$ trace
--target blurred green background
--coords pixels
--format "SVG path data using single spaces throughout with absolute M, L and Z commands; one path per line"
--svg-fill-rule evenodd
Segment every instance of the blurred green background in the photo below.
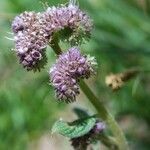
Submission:
M 150 0 L 79 0 L 80 7 L 88 13 L 93 18 L 94 24 L 94 28 L 91 40 L 85 44 L 82 45 L 82 51 L 89 54 L 96 56 L 99 66 L 97 75 L 88 81 L 88 83 L 94 92 L 98 95 L 115 117 L 124 131 L 127 137 L 131 150 L 150 150 L 150 144 L 150 78 L 149 74 L 142 73 L 138 76 L 127 83 L 123 88 L 116 92 L 112 92 L 105 84 L 105 76 L 112 72 L 117 73 L 133 67 L 140 67 L 143 69 L 150 69 Z M 61 117 L 71 122 L 75 117 L 71 110 L 74 106 L 78 106 L 87 110 L 92 114 L 94 112 L 93 108 L 86 98 L 83 93 L 77 98 L 77 103 L 68 105 L 64 104 L 59 104 L 54 97 L 54 91 L 49 84 L 48 69 L 54 62 L 56 57 L 50 48 L 47 51 L 47 56 L 49 57 L 49 61 L 46 67 L 39 73 L 26 72 L 19 64 L 16 55 L 11 49 L 14 48 L 14 43 L 5 37 L 9 37 L 12 38 L 11 31 L 11 22 L 14 17 L 25 10 L 30 11 L 43 11 L 46 2 L 50 5 L 56 5 L 59 3 L 66 3 L 66 0 L 0 0 L 0 150 L 63 150 L 61 149 L 70 150 L 68 139 L 58 136 L 51 137 L 50 130 L 52 123 L 57 119 Z M 64 48 L 67 46 L 62 44 L 60 45 Z M 101 149 L 105 149 L 103 146 Z

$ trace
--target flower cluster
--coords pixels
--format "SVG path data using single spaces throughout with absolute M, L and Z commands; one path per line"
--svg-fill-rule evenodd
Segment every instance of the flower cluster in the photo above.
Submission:
M 66 29 L 70 29 L 69 32 L 71 35 L 69 40 L 71 41 L 71 39 L 75 41 L 78 41 L 79 37 L 79 35 L 78 31 L 82 31 L 83 36 L 89 34 L 92 28 L 92 24 L 90 18 L 75 5 L 75 2 L 71 1 L 70 2 L 66 7 L 66 5 L 62 5 L 58 7 L 48 7 L 46 11 L 41 13 L 29 12 L 25 12 L 16 17 L 15 18 L 12 23 L 12 30 L 14 34 L 15 38 L 15 49 L 18 56 L 20 60 L 20 63 L 28 70 L 35 70 L 33 71 L 40 70 L 45 65 L 47 61 L 46 59 L 45 50 L 47 46 L 51 41 L 53 39 L 53 35 L 61 30 Z
M 81 54 L 78 48 L 76 47 L 72 47 L 74 48 L 70 48 L 67 52 L 62 54 L 58 59 L 56 63 L 50 70 L 50 75 L 52 84 L 55 88 L 56 92 L 56 95 L 59 100 L 65 100 L 66 102 L 70 102 L 75 101 L 76 97 L 79 93 L 79 87 L 78 83 L 80 78 L 88 78 L 93 74 L 95 73 L 95 68 L 96 62 L 94 58 L 95 57 L 85 56 L 81 55 Z
M 20 60 L 20 63 L 28 70 L 35 70 L 33 71 L 40 70 L 45 65 L 47 61 L 45 53 L 45 51 L 47 44 L 48 39 L 44 36 L 44 30 L 42 29 L 40 24 L 38 20 L 39 20 L 38 15 L 34 12 L 25 12 L 19 16 L 17 16 L 14 20 L 12 24 L 12 29 L 14 33 L 15 37 L 15 49 L 18 56 Z
M 90 18 L 85 13 L 81 11 L 77 5 L 71 1 L 68 6 L 62 5 L 59 7 L 50 7 L 42 14 L 41 21 L 43 25 L 44 26 L 47 33 L 51 35 L 52 32 L 57 32 L 64 29 L 72 29 L 68 31 L 71 32 L 71 35 L 68 40 L 70 41 L 74 40 L 74 41 L 78 42 L 78 40 L 80 35 L 81 37 L 80 32 L 82 32 L 82 38 L 83 38 L 90 34 L 90 33 L 92 29 L 92 22 Z

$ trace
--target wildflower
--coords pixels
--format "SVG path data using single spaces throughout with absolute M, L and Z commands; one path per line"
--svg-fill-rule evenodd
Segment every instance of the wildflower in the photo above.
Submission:
M 85 13 L 81 11 L 77 5 L 75 5 L 76 1 L 69 1 L 71 2 L 67 5 L 69 6 L 62 5 L 58 7 L 49 7 L 46 11 L 46 12 L 41 13 L 29 12 L 25 12 L 16 17 L 15 18 L 12 23 L 12 29 L 14 33 L 15 46 L 15 50 L 20 60 L 20 61 L 27 70 L 35 70 L 33 71 L 39 70 L 46 64 L 46 60 L 42 60 L 46 58 L 45 51 L 46 48 L 53 38 L 53 35 L 63 29 L 71 29 L 71 31 L 69 30 L 70 38 L 71 41 L 77 39 L 79 39 L 79 35 L 83 36 L 87 33 L 91 33 L 90 32 L 92 28 L 92 24 L 90 19 Z M 91 69 L 89 73 L 87 68 L 86 70 L 88 62 L 84 62 L 80 64 L 80 69 L 79 67 L 77 72 L 76 70 L 76 75 L 81 74 L 80 76 L 88 78 L 89 76 L 92 71 Z M 33 53 L 35 53 L 39 56 L 36 58 L 33 57 Z M 87 61 L 89 60 L 85 58 L 84 57 L 82 61 Z M 77 32 L 79 31 L 79 30 L 83 32 L 82 34 Z M 43 62 L 41 65 L 39 63 Z
M 43 35 L 45 35 L 43 30 L 41 27 L 39 22 L 38 21 L 39 14 L 37 14 L 33 12 L 25 12 L 19 16 L 17 16 L 14 20 L 12 24 L 12 29 L 14 33 L 15 37 L 14 36 L 15 42 L 15 50 L 19 58 L 21 64 L 28 70 L 35 70 L 33 71 L 39 70 L 42 68 L 43 68 L 47 61 L 45 50 L 47 46 L 48 39 Z
M 62 5 L 58 7 L 48 7 L 46 11 L 41 15 L 40 22 L 41 22 L 43 27 L 47 33 L 48 35 L 52 35 L 52 34 L 64 29 L 71 29 L 68 34 L 70 35 L 68 38 L 68 40 L 78 40 L 76 39 L 80 37 L 79 36 L 86 36 L 91 33 L 92 27 L 92 22 L 89 16 L 88 16 L 83 12 L 82 12 L 76 4 L 71 1 L 68 6 Z M 82 32 L 82 34 L 83 35 L 80 35 L 81 33 L 78 32 Z
M 94 68 L 96 64 L 95 60 L 93 57 L 85 56 L 82 55 L 77 47 L 71 47 L 67 52 L 60 55 L 56 62 L 56 63 L 50 70 L 50 75 L 52 84 L 55 88 L 56 92 L 56 95 L 58 99 L 67 101 L 72 102 L 70 101 L 75 101 L 76 97 L 79 93 L 79 89 L 78 82 L 80 79 L 81 78 L 88 78 L 93 74 L 95 73 L 95 69 Z

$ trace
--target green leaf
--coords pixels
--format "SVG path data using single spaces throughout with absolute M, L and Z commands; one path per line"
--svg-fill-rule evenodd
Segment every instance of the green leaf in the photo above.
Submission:
M 54 133 L 58 133 L 64 136 L 71 138 L 75 138 L 80 137 L 88 133 L 94 126 L 96 122 L 96 118 L 92 117 L 87 117 L 89 118 L 80 119 L 75 121 L 71 123 L 68 123 L 62 120 L 59 120 L 55 122 L 52 128 L 52 134 Z
M 84 109 L 78 108 L 77 107 L 73 109 L 74 113 L 78 116 L 78 118 L 82 119 L 80 118 L 85 118 L 89 116 L 90 115 L 86 112 L 88 111 L 82 110 Z

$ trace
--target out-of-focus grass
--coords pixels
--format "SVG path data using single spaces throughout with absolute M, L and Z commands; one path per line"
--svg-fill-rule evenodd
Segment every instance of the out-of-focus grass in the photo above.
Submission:
M 120 72 L 131 67 L 138 66 L 144 69 L 150 69 L 150 15 L 148 9 L 143 8 L 143 4 L 139 3 L 135 0 L 130 0 L 126 1 L 122 0 L 79 0 L 80 7 L 89 13 L 94 22 L 94 28 L 91 40 L 82 46 L 82 50 L 86 53 L 90 53 L 91 55 L 95 55 L 99 64 L 98 74 L 89 82 L 95 91 L 102 99 L 109 109 L 116 117 L 123 127 L 128 138 L 129 143 L 132 149 L 143 150 L 147 150 L 150 148 L 149 133 L 148 135 L 150 120 L 150 91 L 150 79 L 149 74 L 141 74 L 138 78 L 131 81 L 122 89 L 120 91 L 113 93 L 105 86 L 104 79 L 107 74 L 111 72 Z M 5 150 L 10 149 L 14 150 L 27 149 L 26 146 L 30 140 L 39 136 L 46 132 L 49 132 L 50 127 L 54 120 L 54 119 L 58 118 L 58 113 L 65 110 L 64 105 L 55 103 L 54 92 L 48 82 L 49 81 L 47 72 L 55 59 L 54 53 L 48 48 L 47 54 L 49 58 L 49 62 L 44 70 L 39 73 L 26 72 L 18 62 L 15 53 L 11 49 L 15 47 L 13 41 L 8 40 L 4 37 L 12 37 L 12 35 L 7 32 L 11 32 L 11 22 L 14 16 L 26 10 L 44 11 L 41 2 L 45 2 L 47 1 L 29 0 L 1 0 L 0 3 L 0 149 Z M 65 3 L 68 1 L 52 0 L 47 0 L 50 5 L 55 5 L 59 3 Z M 137 81 L 138 81 L 136 88 L 134 88 Z

